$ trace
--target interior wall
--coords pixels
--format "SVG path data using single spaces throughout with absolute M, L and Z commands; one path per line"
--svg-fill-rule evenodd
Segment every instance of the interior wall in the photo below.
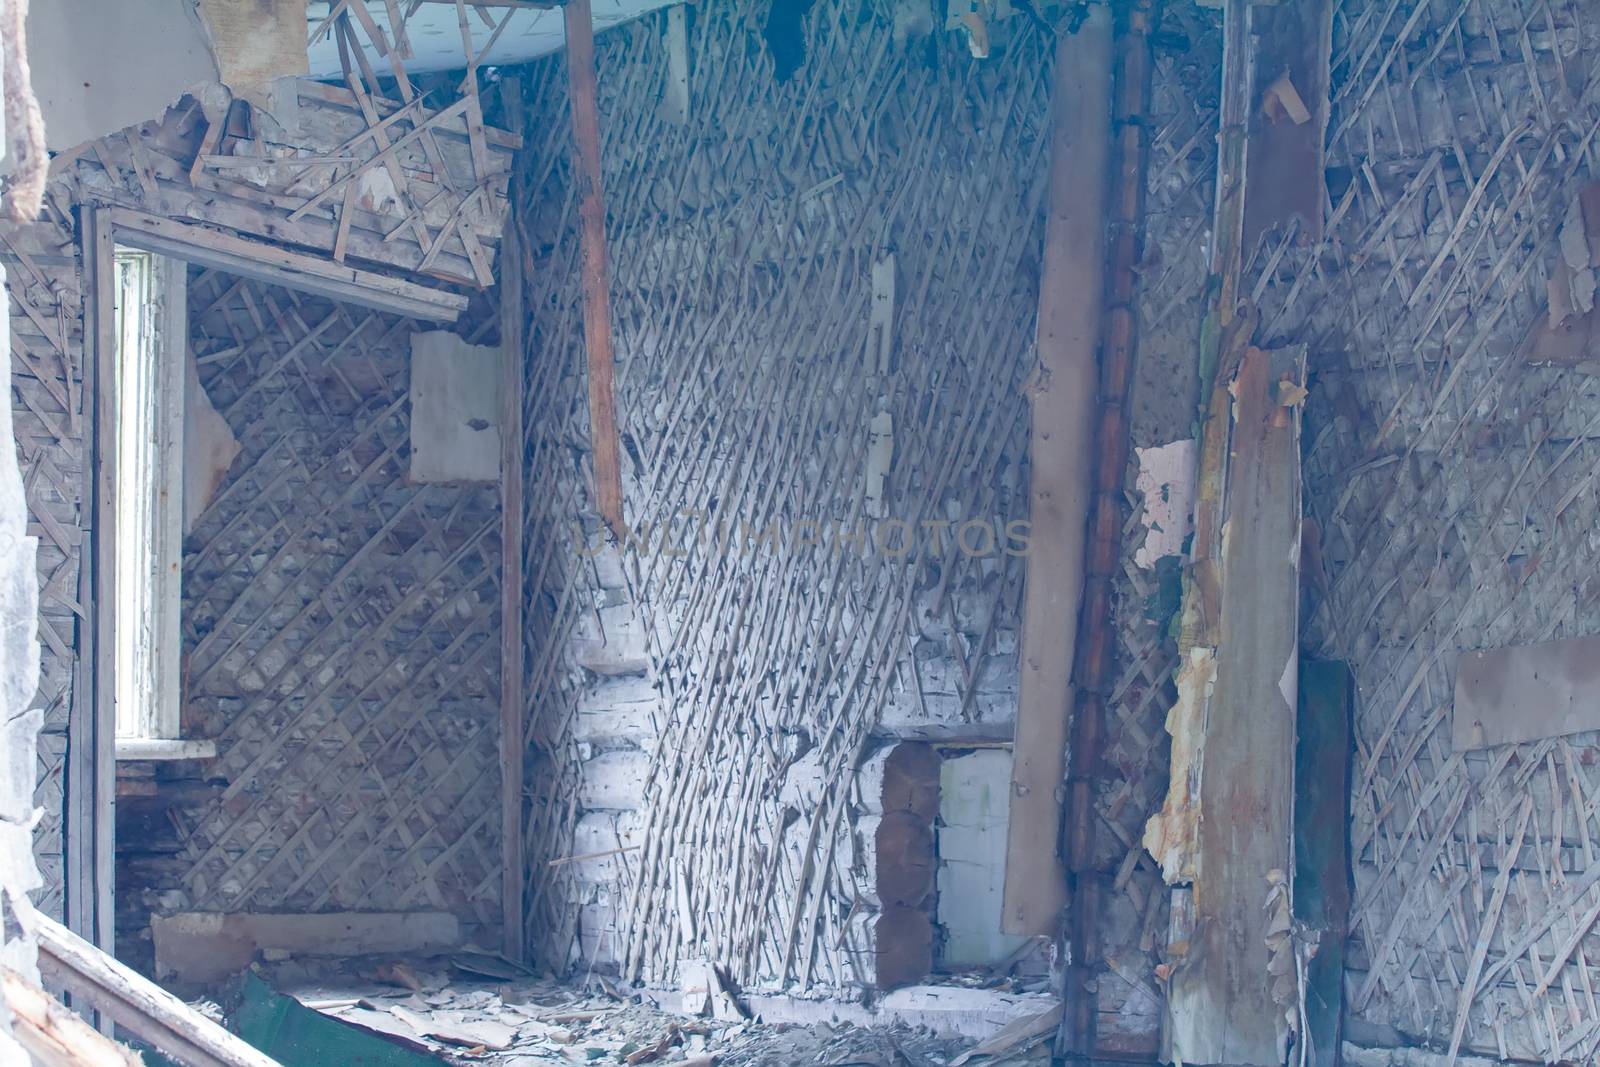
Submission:
M 44 884 L 33 897 L 45 912 L 63 918 L 69 822 L 65 817 L 69 717 L 89 715 L 93 617 L 85 555 L 91 543 L 87 466 L 90 404 L 84 394 L 83 277 L 78 245 L 84 213 L 112 205 L 199 225 L 204 233 L 265 237 L 395 272 L 419 266 L 430 256 L 429 274 L 465 286 L 487 275 L 505 213 L 504 185 L 516 139 L 491 126 L 469 128 L 454 85 L 431 94 L 431 103 L 414 104 L 403 121 L 394 115 L 402 103 L 369 90 L 362 103 L 348 88 L 301 81 L 289 128 L 260 111 L 208 115 L 189 97 L 162 116 L 103 138 L 55 162 L 40 221 L 23 225 L 0 223 L 0 260 L 6 268 L 13 353 L 10 397 L 29 512 L 28 532 L 39 539 L 41 675 L 33 703 L 45 712 L 38 747 L 38 824 L 33 837 Z M 218 160 L 295 151 L 321 155 L 344 143 L 375 152 L 373 139 L 356 136 L 368 121 L 368 104 L 391 123 L 426 123 L 440 158 L 428 159 L 415 144 L 394 154 L 394 162 L 417 183 L 384 196 L 339 197 L 326 195 L 331 172 L 287 190 L 289 168 L 225 166 Z M 135 829 L 171 843 L 176 829 L 161 810 L 140 812 L 136 801 L 126 809 Z M 154 789 L 153 771 L 126 775 L 121 789 L 136 794 Z M 292 372 L 321 351 L 312 343 L 271 372 Z M 452 856 L 495 834 L 474 823 L 474 833 L 446 851 Z M 493 325 L 493 310 L 481 296 L 465 318 Z M 412 236 L 450 221 L 426 251 Z M 481 137 L 486 170 L 470 159 L 473 137 Z M 458 861 L 431 855 L 434 877 Z M 411 844 L 427 836 L 409 828 L 396 833 Z M 205 775 L 176 773 L 177 777 L 203 788 Z M 494 908 L 475 902 L 463 908 L 483 917 Z M 175 801 L 180 809 L 202 803 L 190 796 Z
M 1521 5 L 1421 5 L 1403 19 L 1387 3 L 1341 3 L 1334 26 L 1334 103 L 1328 147 L 1330 200 L 1324 241 L 1305 245 L 1280 234 L 1257 253 L 1252 283 L 1267 340 L 1309 341 L 1313 376 L 1308 415 L 1307 649 L 1351 662 L 1359 691 L 1351 800 L 1355 899 L 1345 987 L 1355 1035 L 1373 1044 L 1422 1039 L 1502 1057 L 1579 1061 L 1593 1057 L 1600 1034 L 1589 962 L 1596 958 L 1594 856 L 1599 738 L 1592 732 L 1484 750 L 1456 751 L 1450 738 L 1456 663 L 1461 652 L 1600 632 L 1600 591 L 1593 568 L 1600 401 L 1589 366 L 1533 365 L 1522 342 L 1547 314 L 1547 280 L 1559 254 L 1557 233 L 1579 188 L 1599 177 L 1600 47 L 1585 5 Z
M 191 342 L 203 387 L 239 441 L 241 452 L 187 538 L 183 581 L 184 731 L 217 742 L 217 759 L 158 768 L 150 797 L 124 799 L 119 819 L 124 951 L 133 952 L 151 912 L 443 911 L 457 915 L 467 935 L 499 924 L 499 512 L 495 485 L 421 485 L 410 482 L 410 340 L 419 323 L 223 274 L 194 270 L 189 295 Z
M 682 961 L 708 957 L 748 986 L 857 988 L 874 980 L 877 905 L 854 770 L 875 747 L 898 736 L 1010 737 L 1016 695 L 1016 625 L 1024 562 L 1004 526 L 1027 517 L 1027 401 L 1043 222 L 1051 45 L 1022 17 L 997 26 L 994 58 L 975 61 L 955 33 L 898 39 L 886 10 L 819 4 L 781 47 L 804 41 L 805 58 L 789 81 L 778 80 L 763 37 L 767 5 L 745 2 L 687 8 L 687 111 L 675 111 L 665 13 L 608 33 L 598 44 L 628 545 L 606 550 L 590 493 L 575 194 L 569 166 L 563 59 L 531 68 L 524 198 L 517 219 L 530 252 L 527 408 L 530 760 L 528 935 L 539 958 L 557 966 L 580 958 L 656 985 L 674 984 Z

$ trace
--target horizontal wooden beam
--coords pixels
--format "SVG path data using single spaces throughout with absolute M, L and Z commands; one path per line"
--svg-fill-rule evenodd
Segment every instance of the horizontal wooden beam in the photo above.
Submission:
M 141 1067 L 143 1059 L 99 1032 L 42 989 L 28 982 L 13 970 L 0 965 L 0 998 L 11 1014 L 11 1034 L 40 1067 Z
M 104 1015 L 163 1054 L 188 1067 L 280 1067 L 276 1061 L 185 1004 L 180 999 L 40 913 L 29 908 L 28 927 L 38 940 L 40 972 L 47 983 L 62 989 Z
M 216 758 L 217 746 L 214 739 L 176 739 L 123 737 L 115 739 L 114 746 L 115 758 L 119 760 L 187 760 Z
M 406 280 L 346 266 L 327 259 L 293 251 L 271 243 L 243 238 L 191 223 L 155 216 L 130 208 L 108 208 L 115 243 L 167 255 L 210 268 L 412 318 L 453 323 L 468 304 L 465 295 L 434 289 Z

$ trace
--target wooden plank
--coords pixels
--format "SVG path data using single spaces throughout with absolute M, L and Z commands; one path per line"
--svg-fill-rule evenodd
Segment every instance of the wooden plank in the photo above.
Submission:
M 183 538 L 184 430 L 188 343 L 188 266 L 184 261 L 159 255 L 153 263 L 158 299 L 157 354 L 155 416 L 157 439 L 154 476 L 157 490 L 152 547 L 155 567 L 152 583 L 154 691 L 150 696 L 156 738 L 181 737 L 182 630 L 181 625 Z
M 619 439 L 614 391 L 614 363 L 605 232 L 606 212 L 602 185 L 596 68 L 590 0 L 571 0 L 564 8 L 572 131 L 580 198 L 584 335 L 587 351 L 590 431 L 597 510 L 614 532 L 621 531 L 623 518 Z
M 274 244 L 246 239 L 189 223 L 155 216 L 129 208 L 108 208 L 118 242 L 232 273 L 383 311 L 431 321 L 453 322 L 467 305 L 467 297 L 290 251 Z
M 0 1001 L 8 1011 L 11 1034 L 39 1067 L 142 1067 L 143 1058 L 98 1032 L 39 987 L 28 982 L 8 967 L 0 966 Z
M 44 915 L 34 911 L 27 922 L 38 938 L 40 971 L 46 981 L 82 999 L 163 1054 L 192 1067 L 279 1067 L 275 1061 L 266 1056 L 160 987 Z
M 245 194 L 246 186 L 218 178 L 204 177 L 200 186 L 206 193 L 204 216 L 208 225 L 259 237 L 270 233 L 280 247 L 297 245 L 314 251 L 301 253 L 315 256 L 332 250 L 337 235 L 337 219 L 314 214 L 298 223 L 291 223 L 275 212 L 284 211 L 287 198 L 266 194 Z M 386 264 L 402 272 L 415 269 L 421 250 L 413 256 L 399 254 L 385 244 L 379 216 L 358 209 L 354 213 L 349 239 L 349 255 Z M 105 173 L 98 163 L 83 163 L 78 172 L 85 187 L 85 198 L 110 205 L 139 208 L 126 191 L 115 185 L 117 172 Z M 186 198 L 191 192 L 182 168 L 167 157 L 152 152 L 159 187 L 170 197 L 175 191 Z M 463 257 L 446 252 L 429 275 L 454 283 L 472 283 L 472 265 Z
M 1198 840 L 1194 882 L 1195 927 L 1186 965 L 1176 968 L 1170 986 L 1173 1055 L 1191 1063 L 1277 1064 L 1285 1009 L 1274 1001 L 1266 940 L 1270 914 L 1265 907 L 1271 870 L 1285 878 L 1292 869 L 1293 795 L 1299 582 L 1298 561 L 1301 524 L 1299 412 L 1286 404 L 1304 378 L 1305 348 L 1269 352 L 1247 347 L 1231 391 L 1235 399 L 1222 517 L 1228 531 L 1222 554 L 1215 683 L 1205 707 Z
M 1097 392 L 1109 144 L 1112 38 L 1109 9 L 1095 6 L 1077 33 L 1062 35 L 1057 45 L 1049 201 L 1043 274 L 1040 284 L 1037 339 L 1039 366 L 1033 386 L 1030 449 L 1032 550 L 1027 562 L 1021 664 L 1002 921 L 1006 934 L 1054 935 L 1060 930 L 1067 875 L 1059 843 L 1072 689 L 1070 675 L 1084 578 L 1086 527 L 1090 502 L 1093 411 Z
M 112 946 L 114 872 L 115 770 L 113 742 L 115 733 L 114 614 L 110 607 L 115 586 L 115 506 L 117 411 L 110 392 L 115 376 L 113 281 L 114 257 L 111 222 L 105 209 L 83 212 L 82 247 L 85 299 L 85 401 L 92 409 L 86 505 L 92 544 L 84 568 L 90 573 L 83 602 L 90 611 L 79 653 L 90 699 L 74 707 L 68 726 L 66 917 L 73 930 L 104 949 Z
M 1600 636 L 1585 637 L 1461 653 L 1456 663 L 1452 735 L 1453 749 L 1460 752 L 1600 729 L 1600 708 L 1594 700 L 1595 683 L 1600 671 Z
M 668 58 L 666 83 L 663 99 L 663 110 L 678 125 L 688 125 L 691 103 L 687 23 L 687 15 L 683 4 L 679 3 L 669 9 L 666 36 Z
M 500 323 L 504 370 L 501 422 L 501 526 L 502 542 L 500 771 L 502 786 L 502 888 L 503 934 L 502 952 L 511 960 L 525 962 L 528 939 L 524 927 L 525 866 L 523 824 L 526 731 L 523 712 L 524 656 L 523 560 L 524 546 L 523 466 L 524 460 L 524 342 L 525 298 L 520 233 L 517 218 L 511 218 L 500 245 Z M 507 120 L 521 129 L 523 87 L 520 77 L 509 77 L 501 85 Z M 520 193 L 521 182 L 513 179 L 512 188 Z
M 1302 239 L 1316 242 L 1322 235 L 1326 190 L 1323 156 L 1328 117 L 1333 3 L 1329 0 L 1302 0 L 1296 3 L 1255 6 L 1251 28 L 1255 42 L 1253 108 L 1250 119 L 1247 185 L 1242 248 L 1247 256 L 1264 233 L 1297 221 Z
M 1343 662 L 1304 659 L 1300 662 L 1294 796 L 1295 879 L 1293 884 L 1294 916 L 1320 934 L 1316 952 L 1308 964 L 1306 978 L 1306 1011 L 1310 1067 L 1337 1067 L 1341 1039 L 1344 951 L 1352 899 L 1348 848 L 1349 780 L 1353 742 L 1353 694 L 1350 668 Z

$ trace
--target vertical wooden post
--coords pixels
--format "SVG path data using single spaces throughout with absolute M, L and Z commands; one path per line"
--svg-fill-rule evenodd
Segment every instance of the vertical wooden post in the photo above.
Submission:
M 523 916 L 525 873 L 523 823 L 525 728 L 523 709 L 523 571 L 524 327 L 525 321 L 523 253 L 517 214 L 523 187 L 515 174 L 510 185 L 512 208 L 500 248 L 500 323 L 504 378 L 502 382 L 500 499 L 502 518 L 501 703 L 502 862 L 503 952 L 512 961 L 524 962 L 527 939 Z M 506 115 L 513 132 L 522 132 L 522 83 L 517 76 L 501 82 Z
M 611 529 L 620 536 L 623 518 L 619 442 L 614 391 L 614 356 L 610 317 L 605 230 L 606 212 L 602 186 L 596 68 L 590 0 L 569 0 L 564 9 L 571 118 L 580 200 L 584 334 L 586 340 L 591 446 L 598 511 Z
M 153 472 L 157 492 L 152 547 L 160 568 L 152 584 L 154 682 L 149 705 L 157 737 L 176 738 L 182 737 L 182 571 L 184 528 L 184 426 L 188 347 L 188 263 L 173 256 L 153 255 L 153 267 L 158 306 L 155 420 L 157 445 Z
M 1230 426 L 1219 427 L 1229 459 L 1218 517 L 1227 530 L 1218 558 L 1216 677 L 1203 715 L 1203 756 L 1193 895 L 1194 927 L 1187 950 L 1187 965 L 1175 969 L 1170 985 L 1172 1055 L 1184 1062 L 1266 1065 L 1280 1063 L 1280 1041 L 1287 1028 L 1284 1005 L 1276 1001 L 1267 938 L 1273 914 L 1265 907 L 1271 885 L 1269 871 L 1288 880 L 1292 873 L 1293 793 L 1297 700 L 1300 507 L 1300 415 L 1294 395 L 1304 382 L 1305 348 L 1268 352 L 1249 346 L 1232 381 L 1234 404 Z
M 89 444 L 84 506 L 89 515 L 89 534 L 80 565 L 88 570 L 85 605 L 91 609 L 80 630 L 79 677 L 83 692 L 75 695 L 68 725 L 67 806 L 65 891 L 67 925 L 85 939 L 110 952 L 114 935 L 115 679 L 114 671 L 115 501 L 117 411 L 113 400 L 116 352 L 114 325 L 114 249 L 109 212 L 85 209 L 81 217 L 81 248 L 85 311 L 84 398 L 89 408 Z
M 1099 816 L 1094 808 L 1098 785 L 1109 774 L 1102 754 L 1107 704 L 1115 683 L 1116 618 L 1113 601 L 1114 582 L 1122 567 L 1126 509 L 1124 483 L 1130 446 L 1129 407 L 1134 371 L 1137 325 L 1135 298 L 1143 228 L 1148 95 L 1150 1 L 1140 0 L 1121 6 L 1116 15 L 1112 155 L 1106 290 L 1095 435 L 1093 491 L 1088 528 L 1082 618 L 1073 658 L 1075 700 L 1068 754 L 1065 844 L 1069 911 L 1065 928 L 1070 960 L 1064 971 L 1064 1015 L 1057 1050 L 1066 1055 L 1092 1059 L 1097 1050 L 1098 975 L 1103 968 L 1103 903 L 1111 898 L 1116 868 L 1107 869 L 1106 851 L 1096 847 Z
M 1048 212 L 1037 327 L 1038 373 L 1032 392 L 1030 455 L 1031 553 L 1027 562 L 1021 668 L 1002 915 L 1003 930 L 1018 935 L 1056 935 L 1060 930 L 1066 898 L 1066 868 L 1059 843 L 1072 690 L 1070 677 L 1084 580 L 1086 529 L 1090 502 L 1093 416 L 1098 382 L 1097 363 L 1104 290 L 1104 239 L 1109 155 L 1112 36 L 1110 8 L 1096 4 L 1076 32 L 1059 36 L 1056 58 Z

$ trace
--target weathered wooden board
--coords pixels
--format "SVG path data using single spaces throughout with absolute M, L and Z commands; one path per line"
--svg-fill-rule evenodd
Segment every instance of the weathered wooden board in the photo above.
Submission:
M 1301 522 L 1299 412 L 1284 401 L 1304 378 L 1304 348 L 1268 352 L 1250 346 L 1233 381 L 1234 415 L 1222 512 L 1224 528 L 1215 684 L 1204 717 L 1199 822 L 1194 870 L 1195 926 L 1185 965 L 1177 967 L 1170 986 L 1173 1054 L 1188 1063 L 1278 1064 L 1286 1010 L 1274 1000 L 1267 945 L 1269 871 L 1286 878 L 1292 870 L 1292 825 Z
M 1048 217 L 1037 331 L 1039 370 L 1033 394 L 1030 448 L 1032 553 L 1027 562 L 1020 680 L 1002 925 L 1009 935 L 1053 935 L 1060 929 L 1066 897 L 1066 868 L 1060 845 L 1067 741 L 1073 695 L 1070 676 L 1084 582 L 1085 548 L 1091 491 L 1092 430 L 1098 377 L 1097 358 L 1101 327 L 1111 83 L 1111 22 L 1108 9 L 1095 8 L 1077 33 L 1062 36 L 1057 47 Z
M 1494 649 L 1464 652 L 1456 661 L 1452 737 L 1453 749 L 1458 752 L 1600 730 L 1600 635 Z
M 1248 256 L 1263 233 L 1295 221 L 1305 239 L 1313 242 L 1321 238 L 1326 194 L 1323 155 L 1329 113 L 1330 61 L 1333 3 L 1329 0 L 1300 0 L 1294 3 L 1253 6 L 1251 27 L 1255 37 L 1253 109 L 1250 123 L 1242 252 Z

